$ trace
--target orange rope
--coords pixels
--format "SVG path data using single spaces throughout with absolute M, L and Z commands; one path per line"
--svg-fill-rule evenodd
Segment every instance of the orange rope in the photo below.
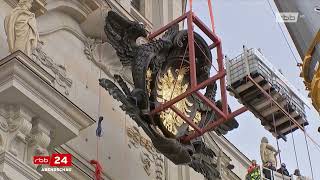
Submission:
M 192 0 L 189 0 L 189 5 L 191 11 L 192 9 Z
M 208 5 L 210 16 L 211 23 L 212 27 L 212 31 L 215 32 L 214 22 L 214 18 L 213 13 L 211 0 L 208 0 Z

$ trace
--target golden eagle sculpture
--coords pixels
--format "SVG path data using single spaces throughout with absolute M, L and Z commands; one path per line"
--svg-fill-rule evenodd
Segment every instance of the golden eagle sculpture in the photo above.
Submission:
M 189 72 L 188 35 L 186 30 L 179 30 L 178 25 L 171 27 L 161 38 L 139 45 L 136 42 L 139 37 L 147 38 L 147 31 L 141 23 L 125 19 L 113 11 L 109 11 L 106 18 L 105 31 L 109 42 L 116 51 L 119 58 L 123 66 L 128 66 L 131 68 L 133 80 L 133 87 L 129 87 L 120 75 L 114 75 L 114 81 L 106 79 L 99 79 L 100 85 L 106 89 L 114 98 L 122 103 L 121 109 L 127 113 L 144 131 L 148 135 L 156 149 L 175 164 L 187 164 L 198 172 L 203 174 L 209 180 L 221 179 L 215 163 L 216 154 L 205 143 L 201 137 L 192 140 L 188 142 L 180 142 L 179 138 L 190 133 L 193 129 L 169 108 L 154 115 L 150 115 L 150 111 L 184 92 L 190 87 Z M 211 109 L 195 96 L 192 95 L 174 104 L 178 109 L 188 117 L 194 121 L 199 127 L 203 127 L 207 124 L 220 118 Z M 208 46 L 204 39 L 198 34 L 194 33 L 197 69 L 197 82 L 201 83 L 209 77 L 212 55 Z M 222 135 L 238 127 L 237 121 L 233 119 L 213 129 L 218 135 Z M 209 98 L 221 109 L 221 103 L 215 100 L 217 87 L 216 83 L 213 83 L 205 89 L 205 96 Z

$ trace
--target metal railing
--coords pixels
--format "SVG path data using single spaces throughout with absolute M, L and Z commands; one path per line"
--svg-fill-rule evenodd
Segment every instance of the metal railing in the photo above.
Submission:
M 258 167 L 251 172 L 246 175 L 246 180 L 294 180 L 293 176 L 289 176 L 283 175 L 280 173 L 276 171 L 274 171 L 265 167 L 260 168 Z

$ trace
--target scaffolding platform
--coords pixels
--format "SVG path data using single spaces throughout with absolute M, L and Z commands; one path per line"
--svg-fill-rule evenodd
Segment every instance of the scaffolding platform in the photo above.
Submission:
M 230 60 L 226 59 L 227 83 L 230 94 L 239 100 L 239 102 L 247 107 L 255 116 L 261 120 L 261 124 L 276 137 L 285 139 L 285 135 L 290 133 L 302 127 L 308 125 L 306 118 L 304 106 L 305 104 L 298 92 L 285 78 L 262 54 L 258 49 L 249 49 L 244 48 L 244 52 L 238 56 Z

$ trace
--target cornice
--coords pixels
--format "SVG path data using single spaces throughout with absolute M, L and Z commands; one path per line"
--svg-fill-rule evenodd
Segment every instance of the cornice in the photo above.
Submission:
M 4 165 L 8 165 L 14 169 L 19 173 L 26 177 L 27 179 L 32 180 L 36 180 L 40 179 L 42 175 L 32 168 L 23 162 L 18 159 L 12 154 L 10 152 L 0 151 L 0 160 L 1 168 L 4 168 Z M 5 174 L 8 176 L 6 173 Z
M 24 101 L 20 103 L 30 103 L 35 105 L 31 107 L 39 111 L 45 116 L 44 120 L 48 121 L 48 123 L 54 125 L 59 132 L 54 140 L 57 144 L 61 144 L 69 140 L 68 138 L 74 137 L 78 135 L 79 131 L 87 127 L 96 121 L 92 118 L 74 104 L 66 97 L 56 89 L 53 87 L 52 82 L 53 77 L 40 66 L 31 59 L 19 51 L 18 51 L 1 60 L 0 61 L 0 95 L 4 92 L 11 93 L 15 93 L 22 98 L 8 99 L 5 101 Z M 4 90 L 11 88 L 9 92 Z

